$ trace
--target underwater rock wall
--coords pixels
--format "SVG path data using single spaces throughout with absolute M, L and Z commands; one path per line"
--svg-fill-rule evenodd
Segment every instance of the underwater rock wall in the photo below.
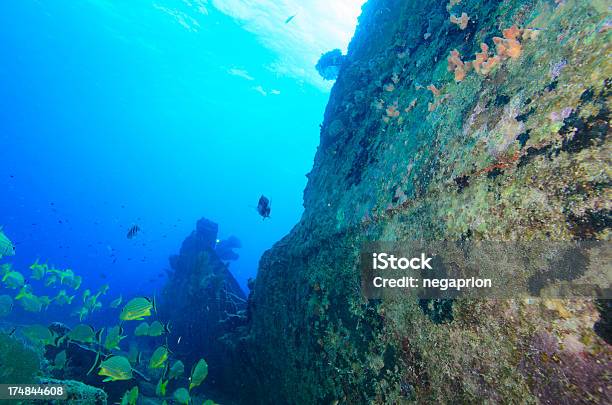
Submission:
M 0 381 L 5 382 L 9 381 L 16 384 L 31 384 L 35 382 L 39 374 L 42 354 L 33 347 L 28 347 L 24 342 L 4 332 L 0 332 Z
M 609 2 L 564 0 L 442 1 L 371 0 L 364 6 L 359 26 L 330 97 L 322 127 L 320 144 L 304 195 L 305 214 L 297 227 L 263 256 L 250 304 L 251 319 L 248 333 L 237 339 L 244 360 L 237 381 L 246 403 L 326 404 L 396 403 L 410 399 L 428 403 L 458 402 L 568 403 L 584 401 L 610 403 L 610 347 L 593 329 L 600 315 L 595 302 L 587 300 L 545 302 L 536 300 L 468 300 L 422 304 L 413 300 L 367 302 L 360 295 L 359 250 L 362 243 L 371 240 L 400 241 L 414 239 L 551 240 L 610 239 L 610 161 L 609 122 L 611 65 L 608 60 L 611 49 Z

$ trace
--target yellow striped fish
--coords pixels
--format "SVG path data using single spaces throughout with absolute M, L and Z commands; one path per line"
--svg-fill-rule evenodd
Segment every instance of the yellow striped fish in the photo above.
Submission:
M 125 305 L 120 314 L 120 319 L 124 321 L 137 320 L 143 320 L 144 317 L 151 316 L 151 311 L 155 309 L 154 302 L 148 298 L 144 297 L 138 297 L 131 300 Z
M 8 238 L 3 232 L 1 226 L 0 228 L 0 259 L 4 256 L 11 256 L 15 255 L 15 248 L 11 241 Z
M 191 375 L 189 379 L 190 382 L 189 387 L 189 392 L 193 388 L 199 386 L 208 375 L 208 365 L 204 359 L 200 359 L 197 363 L 192 370 Z
M 106 376 L 103 382 L 115 381 L 124 380 L 128 380 L 133 378 L 132 369 L 128 359 L 123 356 L 113 356 L 103 361 L 100 365 L 98 374 L 102 376 Z
M 163 346 L 159 346 L 153 353 L 150 360 L 149 364 L 149 368 L 154 369 L 159 368 L 163 368 L 168 358 L 169 353 L 167 348 Z
M 139 392 L 138 386 L 134 386 L 133 388 L 127 391 L 126 392 L 122 398 L 120 405 L 136 405 L 138 400 Z

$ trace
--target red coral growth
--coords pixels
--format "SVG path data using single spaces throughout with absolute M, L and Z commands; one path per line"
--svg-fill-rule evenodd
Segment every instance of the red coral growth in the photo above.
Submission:
M 519 41 L 515 39 L 511 38 L 506 38 L 494 37 L 493 40 L 496 46 L 497 55 L 501 58 L 511 58 L 515 59 L 521 56 L 522 51 L 522 47 Z
M 427 86 L 427 89 L 430 90 L 435 97 L 440 96 L 440 92 L 439 89 L 437 89 L 435 85 L 431 84 Z
M 495 55 L 484 62 L 483 63 L 481 67 L 481 74 L 486 75 L 491 72 L 493 68 L 499 64 L 500 64 L 501 60 L 499 56 Z
M 393 105 L 391 105 L 386 109 L 386 113 L 387 117 L 392 118 L 398 117 L 400 114 L 400 112 L 398 108 L 398 101 L 396 100 Z
M 481 73 L 481 67 L 484 62 L 486 62 L 489 57 L 489 48 L 487 44 L 485 43 L 481 43 L 481 48 L 482 52 L 478 53 L 476 53 L 476 58 L 473 62 L 472 64 L 474 68 L 477 73 Z
M 458 25 L 461 30 L 465 30 L 466 29 L 469 22 L 469 18 L 467 14 L 468 13 L 463 12 L 460 17 L 456 17 L 455 15 L 451 15 L 450 18 L 450 22 L 454 24 Z
M 503 59 L 508 58 L 517 59 L 522 54 L 522 46 L 521 41 L 536 38 L 538 31 L 530 29 L 519 29 L 516 25 L 503 30 L 503 38 L 498 37 L 494 37 L 493 40 L 496 46 L 498 56 Z
M 454 72 L 455 81 L 458 82 L 462 81 L 465 77 L 466 73 L 471 70 L 472 66 L 472 62 L 468 62 L 464 63 L 461 59 L 461 56 L 456 49 L 452 51 L 447 59 L 448 65 L 448 69 L 450 72 Z
M 492 56 L 489 52 L 489 48 L 487 44 L 481 42 L 481 48 L 482 52 L 476 54 L 476 59 L 472 63 L 475 71 L 480 74 L 486 75 L 491 72 L 494 67 L 498 65 L 501 61 L 500 57 L 497 55 Z
M 513 155 L 506 157 L 501 158 L 495 163 L 477 171 L 472 175 L 478 176 L 483 174 L 487 174 L 491 172 L 496 169 L 502 170 L 510 167 L 519 160 L 520 156 L 521 156 L 519 152 L 515 152 Z
M 447 10 L 449 10 L 454 6 L 459 4 L 463 0 L 450 0 L 448 5 L 447 6 Z
M 433 103 L 428 103 L 428 111 L 431 112 L 432 112 L 448 98 L 449 98 L 449 95 L 447 93 L 445 96 L 441 97 Z
M 502 30 L 503 36 L 503 37 L 507 39 L 518 40 L 518 37 L 522 34 L 522 30 L 518 29 L 519 28 L 515 25 L 510 28 Z
M 440 90 L 439 90 L 435 85 L 431 84 L 427 86 L 427 89 L 431 91 L 434 97 L 434 98 L 438 98 L 441 94 Z M 428 103 L 428 111 L 431 112 L 435 110 L 440 103 L 446 98 L 444 97 L 440 99 L 439 99 L 433 103 Z
M 457 67 L 461 66 L 462 67 L 464 65 L 461 59 L 460 52 L 459 54 L 458 50 L 454 49 L 450 53 L 449 57 L 447 59 L 448 65 L 448 70 L 450 71 L 454 71 Z
M 475 53 L 475 60 L 471 62 L 463 62 L 459 53 L 456 49 L 451 51 L 447 59 L 449 71 L 454 73 L 455 81 L 459 82 L 463 80 L 468 72 L 473 68 L 478 74 L 487 75 L 497 66 L 507 59 L 518 59 L 522 53 L 522 41 L 537 38 L 539 31 L 532 29 L 520 29 L 515 25 L 502 31 L 503 37 L 494 37 L 493 40 L 496 46 L 496 54 L 491 54 L 487 43 L 481 43 L 481 52 Z M 457 17 L 451 16 L 451 21 Z M 434 93 L 437 97 L 439 94 Z

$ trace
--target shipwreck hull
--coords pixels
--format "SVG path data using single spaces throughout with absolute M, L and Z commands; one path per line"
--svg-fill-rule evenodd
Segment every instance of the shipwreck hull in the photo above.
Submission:
M 530 0 L 480 1 L 433 1 L 371 0 L 364 6 L 357 30 L 327 106 L 319 146 L 304 197 L 305 212 L 297 227 L 263 256 L 251 300 L 248 329 L 234 335 L 235 348 L 239 348 L 240 375 L 233 381 L 246 403 L 328 404 L 343 403 L 400 403 L 411 400 L 428 403 L 472 403 L 484 401 L 515 403 L 610 402 L 610 347 L 605 341 L 607 312 L 593 299 L 554 301 L 512 299 L 498 300 L 446 300 L 425 302 L 413 299 L 365 300 L 360 291 L 359 255 L 363 244 L 370 241 L 439 240 L 557 240 L 610 240 L 610 165 L 609 118 L 611 65 L 606 59 L 610 53 L 609 12 L 604 2 Z M 470 19 L 464 27 L 449 20 L 465 12 Z

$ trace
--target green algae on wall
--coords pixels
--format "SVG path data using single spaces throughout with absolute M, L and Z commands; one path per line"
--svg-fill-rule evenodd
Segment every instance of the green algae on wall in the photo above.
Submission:
M 607 2 L 567 0 L 435 1 L 370 0 L 364 7 L 359 26 L 329 100 L 321 132 L 321 141 L 304 195 L 305 215 L 292 232 L 263 256 L 251 300 L 248 333 L 236 337 L 244 362 L 239 386 L 250 402 L 309 403 L 472 403 L 485 401 L 507 403 L 604 403 L 610 400 L 611 348 L 593 329 L 601 314 L 594 300 L 468 300 L 419 302 L 403 299 L 368 302 L 361 297 L 359 274 L 360 245 L 371 240 L 399 241 L 420 238 L 434 240 L 610 240 L 611 176 L 609 130 L 611 63 L 610 13 Z M 464 29 L 449 18 L 464 13 L 470 18 Z M 465 70 L 457 76 L 458 54 Z
M 40 353 L 34 348 L 27 345 L 21 340 L 7 333 L 0 331 L 0 383 L 23 384 L 31 384 L 36 383 L 36 377 L 40 374 L 42 353 Z M 14 401 L 4 400 L 0 400 L 0 404 L 5 404 L 14 403 Z

